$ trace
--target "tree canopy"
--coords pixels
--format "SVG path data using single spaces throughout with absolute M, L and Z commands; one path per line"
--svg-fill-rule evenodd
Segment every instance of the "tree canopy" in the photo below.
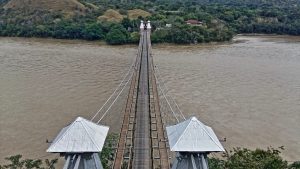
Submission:
M 284 34 L 293 35 L 300 35 L 300 0 L 272 0 L 268 1 L 264 0 L 201 0 L 196 1 L 186 0 L 154 0 L 150 1 L 88 0 L 80 0 L 81 3 L 91 8 L 82 15 L 66 16 L 59 12 L 36 10 L 37 11 L 7 10 L 1 8 L 8 0 L 0 0 L 0 36 L 42 37 L 48 37 L 70 39 L 104 40 L 111 44 L 137 43 L 140 20 L 152 20 L 153 42 L 160 43 L 164 42 L 173 43 L 199 43 L 215 41 L 230 41 L 235 34 L 244 33 Z M 115 22 L 103 21 L 98 19 L 103 13 L 110 9 L 117 11 L 124 18 L 121 22 Z M 142 17 L 135 19 L 129 18 L 128 10 L 139 9 L 149 12 L 150 16 Z M 200 26 L 188 25 L 184 22 L 191 19 L 197 20 L 203 23 Z M 116 24 L 120 30 L 116 30 Z

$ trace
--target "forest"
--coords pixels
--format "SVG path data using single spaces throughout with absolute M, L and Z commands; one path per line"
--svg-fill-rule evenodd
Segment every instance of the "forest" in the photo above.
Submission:
M 273 0 L 269 1 L 263 0 L 195 0 L 171 0 L 137 1 L 80 0 L 79 2 L 87 6 L 93 6 L 83 13 L 77 13 L 67 16 L 58 11 L 18 9 L 4 9 L 3 7 L 9 0 L 0 0 L 0 36 L 37 37 L 47 37 L 67 39 L 103 40 L 110 44 L 118 44 L 137 43 L 139 39 L 138 26 L 141 20 L 151 20 L 153 26 L 152 33 L 152 39 L 153 43 L 171 43 L 184 44 L 216 42 L 230 41 L 235 34 L 251 34 L 255 33 L 262 34 L 273 34 L 300 35 L 300 0 L 283 0 L 277 1 Z M 107 10 L 112 10 L 122 17 L 119 21 L 109 20 L 100 20 L 98 16 L 103 16 Z M 128 11 L 133 9 L 140 9 L 151 14 L 148 16 L 141 16 L 133 18 L 128 17 Z M 189 20 L 198 20 L 202 25 L 190 25 L 185 22 Z

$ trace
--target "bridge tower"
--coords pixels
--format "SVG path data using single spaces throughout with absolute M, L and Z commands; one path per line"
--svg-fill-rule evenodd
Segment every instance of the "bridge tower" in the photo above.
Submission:
M 63 156 L 65 156 L 66 161 L 63 169 L 103 169 L 98 153 L 102 151 L 103 146 L 109 129 L 109 127 L 99 125 L 83 118 L 79 116 L 75 121 L 66 127 L 61 130 L 50 146 L 47 150 L 47 152 L 54 153 L 59 153 Z
M 172 169 L 208 169 L 207 155 L 212 152 L 221 152 L 225 151 L 223 147 L 214 132 L 211 127 L 205 125 L 201 122 L 195 117 L 191 117 L 191 118 L 178 124 L 170 126 L 166 128 L 170 147 L 171 151 L 176 151 L 176 158 L 173 163 Z

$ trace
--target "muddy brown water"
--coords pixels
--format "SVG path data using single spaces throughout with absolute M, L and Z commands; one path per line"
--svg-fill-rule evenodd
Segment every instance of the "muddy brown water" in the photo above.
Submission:
M 233 43 L 191 46 L 153 45 L 154 62 L 160 69 L 162 77 L 168 89 L 168 94 L 173 96 L 186 116 L 197 116 L 200 120 L 214 129 L 220 138 L 227 137 L 227 142 L 223 143 L 226 148 L 238 147 L 259 148 L 286 146 L 283 155 L 288 161 L 300 160 L 300 38 L 296 37 L 276 36 L 237 36 Z M 46 139 L 51 140 L 61 128 L 73 121 L 78 115 L 89 119 L 100 108 L 119 83 L 137 53 L 137 46 L 117 46 L 113 47 L 91 42 L 44 39 L 0 38 L 0 159 L 1 163 L 6 156 L 17 154 L 22 154 L 27 158 L 36 158 L 48 155 L 45 151 L 48 146 Z M 115 106 L 103 120 L 102 124 L 111 126 L 111 131 L 118 132 L 121 124 L 122 114 L 126 98 L 126 91 Z M 166 121 L 174 124 L 174 119 L 166 116 Z M 53 158 L 52 154 L 46 158 Z

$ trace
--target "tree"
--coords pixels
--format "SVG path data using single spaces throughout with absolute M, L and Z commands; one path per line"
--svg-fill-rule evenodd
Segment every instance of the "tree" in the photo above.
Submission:
M 100 23 L 94 22 L 95 23 L 86 24 L 84 29 L 83 31 L 83 35 L 84 39 L 89 40 L 96 40 L 103 39 L 104 37 L 104 33 L 102 29 L 102 25 Z
M 111 29 L 106 36 L 106 39 L 105 39 L 108 44 L 116 45 L 125 44 L 127 41 L 128 43 L 129 38 L 129 34 L 128 33 L 125 29 L 125 28 L 119 25 L 117 25 L 111 28 Z
M 227 168 L 237 168 L 244 169 L 248 168 L 255 169 L 286 169 L 287 167 L 287 162 L 282 159 L 279 155 L 281 152 L 278 150 L 270 148 L 266 150 L 257 149 L 253 151 L 243 148 L 245 149 L 236 149 L 234 150 L 234 154 L 229 157 L 227 162 L 226 165 Z
M 114 147 L 116 147 L 118 143 L 118 134 L 113 133 L 109 133 L 107 137 L 103 148 L 100 154 L 101 161 L 104 169 L 108 169 L 113 167 L 111 166 L 113 163 L 115 155 Z
M 292 169 L 300 169 L 300 161 L 297 161 L 295 162 L 288 166 L 290 167 L 287 168 Z
M 169 34 L 169 30 L 167 29 L 159 29 L 161 30 L 157 30 L 152 33 L 151 38 L 152 42 L 155 43 L 170 42 L 171 42 L 168 38 Z
M 17 155 L 13 156 L 5 158 L 5 160 L 9 161 L 11 163 L 3 166 L 0 165 L 0 169 L 55 169 L 55 164 L 56 164 L 58 160 L 56 159 L 50 160 L 46 159 L 44 165 L 41 159 L 27 159 L 23 160 L 22 157 L 22 155 Z
M 280 155 L 281 152 L 277 149 L 269 148 L 266 150 L 257 149 L 255 150 L 251 150 L 244 148 L 235 148 L 234 150 L 230 152 L 225 154 L 225 159 L 223 160 L 218 159 L 214 158 L 209 159 L 209 164 L 210 168 L 217 169 L 288 169 L 288 167 L 287 161 L 283 160 L 281 156 Z M 290 165 L 289 167 L 293 167 L 295 166 Z M 293 169 L 297 169 L 299 168 L 290 168 Z M 297 167 L 297 163 L 294 165 Z
M 124 28 L 128 29 L 128 28 L 132 27 L 132 25 L 130 19 L 127 17 L 123 19 L 121 23 L 122 24 Z
M 132 32 L 130 35 L 130 39 L 131 43 L 138 43 L 140 39 L 140 33 L 138 32 Z

